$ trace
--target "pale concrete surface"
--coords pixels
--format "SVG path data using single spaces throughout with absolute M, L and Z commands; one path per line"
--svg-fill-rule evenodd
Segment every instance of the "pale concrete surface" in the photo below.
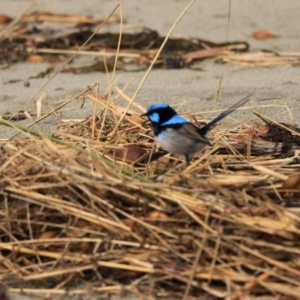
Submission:
M 293 123 L 286 109 L 282 108 L 258 108 L 262 105 L 288 104 L 295 118 L 295 122 L 299 125 L 300 76 L 299 67 L 282 66 L 259 68 L 251 68 L 222 64 L 215 64 L 213 60 L 207 60 L 202 63 L 203 71 L 181 70 L 154 70 L 149 76 L 136 100 L 145 107 L 150 104 L 162 100 L 173 104 L 185 103 L 179 111 L 192 110 L 198 112 L 225 108 L 248 94 L 254 94 L 249 104 L 256 107 L 260 111 L 280 121 Z M 300 2 L 293 0 L 232 0 L 229 41 L 239 40 L 249 42 L 251 50 L 267 49 L 277 51 L 300 51 Z M 99 18 L 105 17 L 115 6 L 118 2 L 122 3 L 123 14 L 127 22 L 126 27 L 142 28 L 144 26 L 157 30 L 160 34 L 165 35 L 189 1 L 169 0 L 125 0 L 121 1 L 109 0 L 91 0 L 87 1 L 75 0 L 38 0 L 38 9 L 54 12 L 93 16 Z M 218 42 L 225 42 L 228 18 L 228 0 L 219 0 L 203 1 L 197 0 L 180 22 L 172 36 L 196 37 Z M 49 78 L 29 80 L 31 87 L 24 87 L 24 81 L 47 68 L 46 63 L 36 64 L 21 63 L 13 65 L 8 69 L 0 70 L 0 114 L 9 111 L 14 112 L 34 94 Z M 74 95 L 94 83 L 100 83 L 100 89 L 103 93 L 108 85 L 107 75 L 102 73 L 93 73 L 80 75 L 60 74 L 43 90 L 49 95 L 49 102 L 53 105 L 61 102 L 69 95 Z M 83 118 L 92 113 L 92 106 L 88 100 L 83 109 L 79 109 L 82 102 L 78 100 L 70 104 L 69 108 L 43 121 L 39 126 L 48 133 L 61 118 Z M 132 79 L 130 87 L 126 90 L 127 96 L 132 96 L 145 72 L 117 72 L 115 86 L 121 88 Z M 16 17 L 29 6 L 31 0 L 0 0 L 0 12 Z M 280 38 L 260 41 L 251 38 L 251 33 L 261 29 L 280 35 Z M 212 101 L 221 75 L 223 75 L 220 103 Z M 232 115 L 233 118 L 255 118 L 251 113 L 241 110 Z M 8 138 L 13 132 L 5 128 L 0 128 L 0 139 Z M 11 300 L 43 299 L 42 296 L 28 298 L 13 294 Z M 116 25 L 107 25 L 102 31 L 116 30 Z M 13 84 L 2 84 L 8 81 L 18 79 L 23 81 Z M 26 109 L 34 113 L 36 107 L 32 103 Z M 81 299 L 99 299 L 89 297 Z

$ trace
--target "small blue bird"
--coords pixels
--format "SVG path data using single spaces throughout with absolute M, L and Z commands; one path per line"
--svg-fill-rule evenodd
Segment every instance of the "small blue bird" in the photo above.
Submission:
M 159 103 L 152 105 L 148 108 L 146 113 L 141 116 L 147 116 L 153 127 L 155 139 L 164 149 L 173 154 L 179 155 L 183 155 L 187 165 L 189 164 L 191 155 L 195 154 L 205 147 L 207 145 L 212 146 L 206 136 L 209 131 L 214 125 L 232 112 L 237 108 L 248 102 L 251 95 L 248 95 L 247 97 L 241 100 L 218 116 L 206 125 L 201 128 L 199 128 L 184 118 L 178 115 L 174 109 L 165 103 Z

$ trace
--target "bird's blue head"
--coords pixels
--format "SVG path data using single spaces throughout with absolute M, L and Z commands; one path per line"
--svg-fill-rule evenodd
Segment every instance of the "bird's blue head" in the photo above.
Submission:
M 149 106 L 151 107 L 148 107 L 147 111 L 144 115 L 148 116 L 149 121 L 151 122 L 153 126 L 167 126 L 178 125 L 182 125 L 189 122 L 189 121 L 184 118 L 179 116 L 174 109 L 167 104 L 162 102 L 163 103 L 159 103 Z

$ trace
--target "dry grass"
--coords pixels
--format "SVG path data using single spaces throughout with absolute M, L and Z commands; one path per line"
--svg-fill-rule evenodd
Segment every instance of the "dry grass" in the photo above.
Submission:
M 250 128 L 260 128 L 251 122 L 238 124 L 233 130 L 218 129 L 212 132 L 211 137 L 223 150 L 216 154 L 210 148 L 187 168 L 175 158 L 168 155 L 153 159 L 157 147 L 153 142 L 151 129 L 143 123 L 137 108 L 129 110 L 124 116 L 122 109 L 107 102 L 90 90 L 84 96 L 103 104 L 104 108 L 98 113 L 81 121 L 67 120 L 59 125 L 51 138 L 27 128 L 28 138 L 18 138 L 1 145 L 1 212 L 1 254 L 2 266 L 0 273 L 1 285 L 11 291 L 17 291 L 20 283 L 26 282 L 27 292 L 52 293 L 84 293 L 88 291 L 115 293 L 129 291 L 144 296 L 151 295 L 171 297 L 185 295 L 233 299 L 251 296 L 289 297 L 297 297 L 300 292 L 299 275 L 299 219 L 297 207 L 284 207 L 293 200 L 297 202 L 299 195 L 297 187 L 282 189 L 282 184 L 299 169 L 299 151 L 292 151 L 282 159 L 277 154 L 255 155 L 255 143 L 264 142 L 262 138 L 252 137 L 251 143 L 238 152 L 236 142 L 240 137 L 249 135 Z M 25 130 L 19 126 L 13 125 L 19 131 Z M 246 137 L 246 146 L 251 140 Z M 11 125 L 5 121 L 0 121 L 5 125 Z M 134 103 L 132 107 L 140 107 Z
M 284 65 L 299 66 L 300 56 L 300 52 L 285 52 L 279 53 L 271 52 L 267 52 L 259 51 L 261 52 L 244 53 L 240 53 L 232 52 L 228 51 L 228 52 L 221 55 L 217 58 L 224 62 L 233 64 L 238 65 L 250 67 L 262 67 L 271 66 Z

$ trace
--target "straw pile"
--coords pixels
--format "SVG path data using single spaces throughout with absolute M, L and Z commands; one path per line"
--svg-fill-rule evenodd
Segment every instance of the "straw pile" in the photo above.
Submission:
M 144 110 L 136 104 L 123 115 L 124 109 L 111 105 L 92 92 L 87 96 L 105 105 L 100 112 L 80 121 L 70 120 L 60 123 L 51 138 L 27 128 L 26 138 L 16 138 L 1 145 L 0 161 L 1 233 L 0 253 L 1 259 L 0 280 L 2 287 L 10 291 L 21 291 L 46 294 L 77 294 L 91 292 L 125 295 L 128 291 L 142 297 L 179 297 L 203 299 L 275 299 L 295 299 L 300 295 L 300 254 L 299 243 L 300 237 L 298 209 L 299 199 L 299 153 L 297 144 L 298 132 L 288 128 L 286 135 L 293 139 L 285 154 L 283 144 L 272 140 L 271 129 L 285 125 L 269 123 L 263 126 L 250 122 L 239 123 L 231 130 L 219 127 L 211 132 L 210 139 L 219 149 L 209 149 L 196 158 L 187 169 L 179 158 L 159 152 L 153 138 L 151 128 L 138 116 Z M 26 288 L 20 290 L 20 284 L 25 284 Z

